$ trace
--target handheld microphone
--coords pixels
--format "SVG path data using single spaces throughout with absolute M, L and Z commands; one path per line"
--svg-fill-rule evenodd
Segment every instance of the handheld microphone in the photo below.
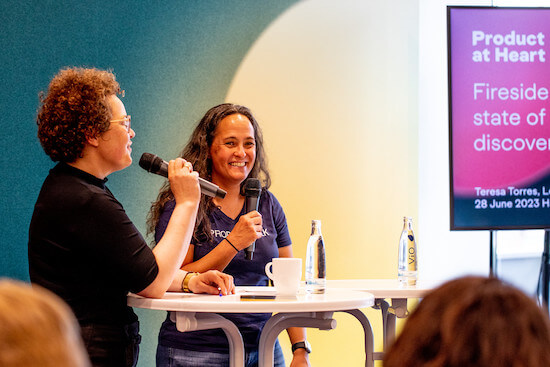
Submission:
M 243 190 L 245 198 L 245 209 L 246 213 L 256 210 L 258 210 L 259 199 L 261 192 L 261 184 L 259 179 L 255 178 L 247 178 L 243 186 Z M 252 261 L 255 248 L 255 241 L 250 245 L 244 249 L 245 253 L 245 258 Z
M 164 177 L 168 177 L 168 163 L 157 156 L 153 154 L 149 153 L 143 153 L 141 157 L 139 162 L 139 166 L 149 172 L 160 175 Z M 218 197 L 223 199 L 227 192 L 221 189 L 215 184 L 203 179 L 199 177 L 198 179 L 202 194 L 213 197 Z

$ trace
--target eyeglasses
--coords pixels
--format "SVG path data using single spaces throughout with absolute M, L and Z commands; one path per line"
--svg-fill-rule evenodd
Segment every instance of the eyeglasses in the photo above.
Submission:
M 127 115 L 123 117 L 124 118 L 110 120 L 111 123 L 117 123 L 123 126 L 127 129 L 128 133 L 130 133 L 131 127 L 131 116 L 129 115 Z

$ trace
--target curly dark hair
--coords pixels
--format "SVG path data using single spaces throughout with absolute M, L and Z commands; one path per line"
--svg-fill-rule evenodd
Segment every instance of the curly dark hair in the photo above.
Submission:
M 212 161 L 209 154 L 214 137 L 216 128 L 221 120 L 228 116 L 235 114 L 240 114 L 247 117 L 253 126 L 256 150 L 256 156 L 254 164 L 248 177 L 260 179 L 263 189 L 269 189 L 271 182 L 263 141 L 263 136 L 259 125 L 252 113 L 247 107 L 229 103 L 225 103 L 216 106 L 207 111 L 194 130 L 187 144 L 182 151 L 180 156 L 192 163 L 193 169 L 199 173 L 200 177 L 211 180 L 212 170 Z M 215 207 L 211 197 L 202 194 L 195 226 L 194 239 L 198 242 L 212 241 L 211 227 L 209 215 Z M 165 204 L 174 198 L 167 180 L 161 188 L 157 200 L 153 203 L 147 218 L 147 234 L 154 232 Z
M 87 137 L 96 137 L 108 130 L 112 113 L 106 101 L 107 96 L 121 94 L 121 89 L 112 72 L 91 68 L 83 68 L 75 67 L 62 69 L 50 82 L 47 92 L 39 92 L 40 104 L 37 117 L 38 137 L 45 152 L 52 160 L 70 163 L 81 157 Z
M 498 367 L 539 367 L 550 366 L 550 325 L 548 317 L 536 303 L 520 290 L 493 277 L 477 277 L 472 276 L 460 278 L 447 282 L 428 294 L 408 319 L 401 333 L 385 355 L 383 367 Z

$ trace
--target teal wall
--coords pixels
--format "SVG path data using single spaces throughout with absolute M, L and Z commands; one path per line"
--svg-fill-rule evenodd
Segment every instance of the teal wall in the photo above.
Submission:
M 3 194 L 0 199 L 1 239 L 0 275 L 28 280 L 26 253 L 27 230 L 35 200 L 44 177 L 53 164 L 43 152 L 36 137 L 35 120 L 39 91 L 45 90 L 51 77 L 63 66 L 90 66 L 113 69 L 126 93 L 124 101 L 136 131 L 133 158 L 137 161 L 142 152 L 149 151 L 168 158 L 176 155 L 183 146 L 192 127 L 208 108 L 223 101 L 234 73 L 248 49 L 270 22 L 295 1 L 291 0 L 281 1 L 145 1 L 18 1 L 5 0 L 0 3 L 0 58 L 2 87 L 0 91 L 0 161 L 3 171 L 0 183 Z M 145 213 L 160 184 L 159 178 L 146 174 L 135 164 L 129 168 L 110 176 L 109 185 L 140 229 L 144 228 Z
M 258 1 L 254 0 L 212 1 L 206 0 L 184 1 L 46 1 L 3 0 L 0 4 L 0 52 L 1 78 L 0 99 L 0 165 L 2 169 L 0 207 L 0 276 L 28 280 L 27 249 L 27 231 L 34 203 L 43 180 L 53 163 L 44 154 L 36 137 L 35 117 L 38 104 L 38 92 L 45 89 L 52 76 L 63 66 L 90 66 L 113 69 L 126 93 L 124 101 L 136 133 L 133 146 L 134 163 L 129 169 L 110 175 L 108 185 L 125 207 L 130 217 L 144 233 L 146 213 L 162 182 L 160 178 L 144 173 L 136 164 L 142 152 L 152 152 L 167 158 L 176 156 L 186 141 L 190 130 L 208 108 L 224 101 L 231 80 L 244 55 L 266 27 L 297 0 Z M 144 337 L 139 366 L 154 366 L 153 356 L 159 323 L 165 316 L 160 312 L 139 311 Z

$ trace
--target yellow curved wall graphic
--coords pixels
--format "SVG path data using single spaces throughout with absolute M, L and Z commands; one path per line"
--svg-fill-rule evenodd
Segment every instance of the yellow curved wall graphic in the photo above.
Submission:
M 329 279 L 358 278 L 392 278 L 396 276 L 398 240 L 404 214 L 416 218 L 417 212 L 417 50 L 415 4 L 407 0 L 387 2 L 343 1 L 301 1 L 281 15 L 257 40 L 239 67 L 225 101 L 247 105 L 253 110 L 263 129 L 273 181 L 272 190 L 282 203 L 286 213 L 294 245 L 294 255 L 304 258 L 311 219 L 321 219 L 327 248 L 327 273 Z M 314 366 L 361 366 L 362 332 L 358 323 L 346 316 L 337 316 L 339 327 L 328 334 L 317 331 L 308 331 L 316 352 L 311 356 Z M 371 310 L 366 310 L 376 328 L 379 315 Z M 288 338 L 283 334 L 279 341 L 286 343 Z

